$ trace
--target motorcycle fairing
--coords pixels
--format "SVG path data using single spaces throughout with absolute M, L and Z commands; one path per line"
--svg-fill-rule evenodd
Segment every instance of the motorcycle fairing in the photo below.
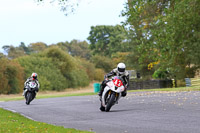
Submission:
M 34 82 L 29 82 L 29 86 L 30 88 L 34 88 L 38 85 Z
M 104 89 L 102 96 L 102 106 L 106 107 L 104 106 L 106 106 L 105 103 L 106 103 L 105 99 L 106 93 L 110 90 L 115 92 L 119 94 L 119 96 L 117 100 L 116 99 L 116 103 L 120 98 L 121 96 L 121 92 L 125 90 L 123 89 L 125 89 L 123 85 L 119 85 L 121 86 L 119 88 L 118 86 L 116 90 L 116 86 L 115 86 L 113 81 L 109 81 L 107 84 L 107 85 Z

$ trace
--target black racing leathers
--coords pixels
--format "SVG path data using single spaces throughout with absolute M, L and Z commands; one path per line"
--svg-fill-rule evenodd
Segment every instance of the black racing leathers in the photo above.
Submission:
M 127 88 L 129 87 L 129 75 L 128 71 L 123 72 L 125 73 L 120 74 L 118 70 L 117 69 L 117 68 L 114 69 L 110 72 L 104 76 L 104 81 L 102 81 L 101 86 L 100 93 L 99 91 L 99 96 L 102 96 L 102 94 L 106 85 L 106 83 L 109 81 L 105 79 L 115 76 L 119 76 L 124 80 L 122 81 L 125 87 L 125 89 L 122 93 L 122 96 L 126 96 L 127 92 Z

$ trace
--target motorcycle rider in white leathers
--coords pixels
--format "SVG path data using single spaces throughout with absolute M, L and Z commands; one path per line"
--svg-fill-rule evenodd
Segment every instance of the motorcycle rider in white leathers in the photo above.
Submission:
M 37 77 L 37 73 L 32 73 L 31 77 L 30 77 L 25 81 L 24 86 L 24 90 L 22 95 L 24 96 L 24 95 L 27 90 L 27 88 L 26 87 L 29 82 L 35 82 L 37 86 L 36 85 L 35 91 L 37 92 L 35 92 L 36 94 L 39 90 L 39 85 L 40 87 Z
M 129 86 L 129 75 L 128 71 L 124 70 L 126 69 L 126 67 L 124 63 L 120 63 L 116 66 L 118 67 L 114 69 L 110 72 L 104 76 L 104 80 L 101 84 L 101 88 L 99 94 L 98 94 L 100 97 L 101 100 L 101 97 L 105 87 L 106 87 L 106 83 L 110 80 L 107 79 L 113 76 L 119 76 L 124 80 L 122 81 L 125 88 L 125 89 L 122 93 L 122 97 L 125 97 L 127 94 L 127 89 Z

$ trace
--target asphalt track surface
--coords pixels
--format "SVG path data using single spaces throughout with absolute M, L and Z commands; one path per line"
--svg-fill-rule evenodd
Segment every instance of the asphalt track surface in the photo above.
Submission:
M 110 112 L 101 112 L 99 109 L 100 102 L 97 96 L 79 96 L 56 98 L 40 99 L 36 99 L 32 101 L 30 105 L 26 105 L 24 100 L 18 101 L 0 102 L 0 107 L 6 109 L 18 112 L 23 115 L 34 120 L 51 124 L 56 125 L 63 126 L 66 128 L 75 128 L 81 130 L 85 130 L 92 131 L 98 133 L 200 133 L 200 92 L 190 91 L 192 92 L 135 92 L 137 93 L 129 92 L 125 98 L 121 98 L 118 104 L 113 106 Z

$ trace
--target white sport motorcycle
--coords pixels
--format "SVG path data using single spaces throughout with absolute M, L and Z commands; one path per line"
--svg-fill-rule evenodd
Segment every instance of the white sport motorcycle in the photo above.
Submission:
M 106 111 L 106 112 L 110 111 L 111 107 L 115 104 L 118 103 L 118 99 L 119 100 L 121 96 L 121 91 L 122 93 L 125 89 L 125 88 L 122 81 L 121 77 L 117 76 L 116 76 L 111 79 L 113 80 L 109 80 L 106 84 L 106 88 L 105 86 L 101 99 L 101 105 L 100 110 L 102 111 Z
M 31 101 L 35 98 L 36 94 L 35 90 L 37 86 L 38 85 L 34 82 L 29 82 L 25 88 L 26 88 L 25 93 L 26 104 L 29 105 Z

